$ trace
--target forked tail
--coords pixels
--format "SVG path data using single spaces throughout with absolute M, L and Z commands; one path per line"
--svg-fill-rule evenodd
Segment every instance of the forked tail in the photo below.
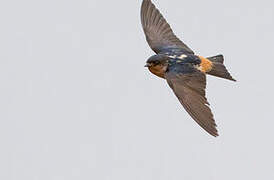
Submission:
M 234 81 L 236 81 L 230 74 L 223 63 L 224 63 L 224 60 L 223 55 L 219 55 L 215 56 L 206 58 L 211 61 L 213 64 L 213 65 L 212 69 L 208 72 L 206 73 L 208 74 L 222 78 Z

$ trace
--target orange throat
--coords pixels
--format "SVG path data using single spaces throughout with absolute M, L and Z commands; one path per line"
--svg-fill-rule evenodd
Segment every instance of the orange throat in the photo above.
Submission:
M 154 74 L 159 77 L 164 78 L 165 78 L 165 73 L 167 69 L 167 66 L 159 65 L 155 66 L 152 66 L 148 68 L 150 72 Z

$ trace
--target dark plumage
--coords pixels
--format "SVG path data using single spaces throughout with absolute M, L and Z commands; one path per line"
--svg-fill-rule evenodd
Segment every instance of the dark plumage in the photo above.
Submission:
M 165 79 L 174 92 L 180 102 L 193 119 L 206 131 L 213 136 L 218 136 L 215 122 L 207 100 L 205 96 L 206 80 L 206 74 L 208 74 L 235 81 L 225 67 L 223 63 L 223 56 L 221 55 L 208 58 L 204 58 L 200 56 L 195 55 L 193 51 L 179 39 L 174 34 L 170 26 L 153 3 L 149 0 L 143 0 L 141 11 L 141 20 L 146 39 L 150 47 L 156 54 L 148 59 L 145 66 L 154 74 Z

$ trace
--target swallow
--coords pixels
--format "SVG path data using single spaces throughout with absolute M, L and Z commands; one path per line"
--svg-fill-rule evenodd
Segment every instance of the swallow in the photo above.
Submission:
M 207 74 L 233 81 L 235 81 L 227 70 L 224 64 L 224 59 L 223 55 L 219 55 L 207 58 L 197 55 L 174 34 L 170 26 L 160 12 L 150 0 L 143 0 L 141 8 L 141 22 L 146 39 L 150 47 L 156 54 L 150 57 L 146 62 L 145 68 L 146 66 L 150 72 L 159 77 L 165 79 L 182 105 L 192 118 L 206 131 L 212 136 L 217 137 L 218 135 L 217 126 L 205 95 L 206 83 L 206 76 Z

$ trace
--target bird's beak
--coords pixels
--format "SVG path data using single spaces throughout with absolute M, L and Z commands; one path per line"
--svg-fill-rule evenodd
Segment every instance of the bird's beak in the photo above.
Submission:
M 145 63 L 147 64 L 143 67 L 150 67 L 150 64 L 149 63 Z

